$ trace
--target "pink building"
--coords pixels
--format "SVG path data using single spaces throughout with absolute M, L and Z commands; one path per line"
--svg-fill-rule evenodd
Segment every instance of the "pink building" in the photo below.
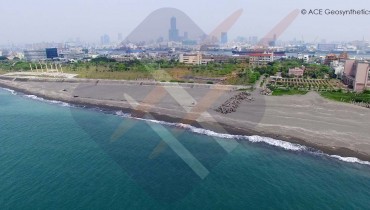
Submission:
M 305 69 L 305 67 L 303 66 L 300 68 L 296 67 L 291 69 L 289 69 L 289 71 L 288 75 L 290 76 L 294 75 L 292 76 L 299 77 L 303 77 Z
M 343 78 L 343 82 L 357 92 L 360 92 L 367 89 L 370 86 L 369 81 L 369 74 L 370 68 L 369 63 L 362 61 L 350 60 L 346 60 L 345 62 Z

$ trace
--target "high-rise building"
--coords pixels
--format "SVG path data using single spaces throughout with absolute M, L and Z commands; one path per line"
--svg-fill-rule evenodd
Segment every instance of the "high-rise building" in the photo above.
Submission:
M 256 36 L 250 36 L 249 39 L 249 43 L 253 45 L 257 44 L 258 42 L 258 37 Z
M 275 46 L 276 46 L 277 36 L 278 35 L 274 34 L 272 40 L 271 39 L 268 43 L 268 45 L 272 47 Z
M 102 45 L 106 45 L 110 44 L 110 38 L 107 34 L 103 34 L 105 35 L 101 36 L 101 43 Z
M 184 40 L 188 40 L 188 32 L 184 32 L 184 38 L 183 36 Z
M 228 36 L 227 32 L 222 32 L 221 35 L 221 44 L 226 44 L 228 41 Z
M 370 67 L 369 63 L 362 61 L 350 60 L 346 60 L 344 66 L 343 82 L 355 91 L 358 92 L 365 90 L 370 87 L 369 80 L 369 75 Z
M 169 39 L 169 41 L 179 41 L 179 32 L 177 28 L 177 21 L 176 17 L 172 17 L 170 21 Z
M 118 33 L 118 37 L 117 37 L 119 42 L 123 40 L 123 36 L 122 33 Z

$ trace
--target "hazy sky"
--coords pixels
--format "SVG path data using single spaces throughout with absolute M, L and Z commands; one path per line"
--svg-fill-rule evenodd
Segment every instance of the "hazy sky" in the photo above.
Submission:
M 182 10 L 192 19 L 207 33 L 211 31 L 228 16 L 238 9 L 244 9 L 243 14 L 229 33 L 229 37 L 243 36 L 247 37 L 255 35 L 261 37 L 270 31 L 278 22 L 295 9 L 370 9 L 370 0 L 310 0 L 272 0 L 268 1 L 254 0 L 190 0 L 184 1 L 170 0 L 41 0 L 0 0 L 0 18 L 1 22 L 0 39 L 0 44 L 41 42 L 46 41 L 65 41 L 78 38 L 91 42 L 98 42 L 101 35 L 106 34 L 110 35 L 113 41 L 117 39 L 117 34 L 122 33 L 124 38 L 154 10 L 165 7 L 172 7 Z M 362 40 L 363 36 L 370 41 L 370 15 L 354 16 L 319 16 L 299 15 L 280 38 L 286 40 L 295 38 L 301 40 L 309 41 L 325 39 L 330 40 Z

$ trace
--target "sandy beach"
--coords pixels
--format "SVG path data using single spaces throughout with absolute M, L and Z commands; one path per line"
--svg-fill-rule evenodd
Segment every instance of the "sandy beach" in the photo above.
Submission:
M 370 161 L 370 110 L 350 104 L 340 103 L 325 99 L 315 92 L 311 92 L 303 96 L 262 96 L 256 90 L 252 94 L 254 101 L 243 101 L 236 112 L 225 115 L 215 111 L 220 105 L 239 92 L 237 89 L 242 87 L 215 85 L 161 83 L 150 81 L 126 81 L 94 80 L 67 78 L 63 79 L 51 78 L 28 78 L 0 76 L 0 86 L 16 90 L 28 94 L 36 95 L 44 98 L 85 105 L 123 111 L 137 117 L 152 118 L 165 121 L 185 123 L 222 133 L 250 135 L 258 135 L 300 144 L 318 149 L 328 154 L 346 157 L 356 157 L 362 160 Z

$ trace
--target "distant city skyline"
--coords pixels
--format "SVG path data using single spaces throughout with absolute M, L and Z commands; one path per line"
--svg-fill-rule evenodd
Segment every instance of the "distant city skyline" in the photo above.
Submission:
M 361 0 L 353 0 L 350 4 L 333 0 L 325 1 L 314 0 L 309 2 L 305 1 L 298 1 L 282 0 L 272 7 L 266 7 L 264 2 L 259 2 L 255 0 L 246 1 L 238 0 L 231 2 L 216 2 L 208 0 L 197 1 L 196 7 L 188 2 L 176 2 L 168 0 L 155 1 L 149 0 L 140 0 L 136 1 L 130 0 L 92 0 L 87 2 L 80 0 L 68 0 L 53 2 L 42 0 L 27 1 L 19 0 L 14 0 L 2 4 L 0 11 L 0 17 L 3 21 L 0 33 L 0 45 L 47 42 L 62 42 L 79 39 L 86 42 L 99 43 L 102 34 L 106 34 L 111 37 L 116 37 L 120 33 L 124 39 L 149 15 L 155 10 L 166 7 L 176 8 L 182 11 L 192 19 L 204 32 L 208 33 L 233 12 L 239 9 L 245 10 L 240 18 L 227 34 L 229 42 L 239 36 L 248 38 L 252 36 L 263 37 L 281 20 L 294 9 L 367 9 L 370 5 L 369 1 Z M 370 40 L 370 27 L 368 23 L 370 15 L 350 16 L 304 15 L 300 14 L 296 19 L 278 39 L 283 40 L 302 40 L 306 42 L 311 42 L 315 40 L 339 41 Z

